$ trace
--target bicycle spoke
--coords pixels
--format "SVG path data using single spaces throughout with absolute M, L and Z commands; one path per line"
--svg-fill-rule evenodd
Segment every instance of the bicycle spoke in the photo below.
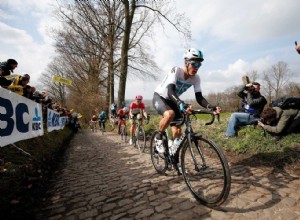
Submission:
M 196 199 L 208 206 L 219 205 L 223 203 L 226 199 L 229 193 L 230 185 L 230 175 L 227 161 L 225 159 L 222 153 L 214 143 L 208 140 L 204 139 L 198 140 L 192 143 L 192 149 L 187 144 L 185 147 L 182 155 L 183 173 L 186 182 L 189 188 Z
M 165 174 L 166 171 L 168 167 L 167 159 L 166 159 L 164 154 L 161 154 L 156 151 L 155 143 L 154 139 L 157 132 L 154 132 L 151 138 L 150 145 L 150 149 L 151 159 L 154 167 L 157 172 L 161 174 Z

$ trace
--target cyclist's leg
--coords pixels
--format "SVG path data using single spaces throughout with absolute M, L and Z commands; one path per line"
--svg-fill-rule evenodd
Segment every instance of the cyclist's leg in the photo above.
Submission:
M 130 136 L 129 144 L 132 145 L 132 141 L 134 140 L 132 140 L 135 127 L 134 124 L 134 119 L 130 119 L 129 121 L 130 121 L 129 138 Z
M 164 153 L 164 149 L 162 141 L 162 138 L 165 131 L 169 125 L 172 120 L 174 119 L 175 113 L 175 112 L 172 107 L 173 107 L 172 102 L 163 98 L 156 93 L 154 93 L 153 100 L 152 99 L 153 106 L 156 110 L 157 112 L 163 116 L 159 123 L 159 128 L 154 140 L 155 141 L 156 149 L 159 153 Z

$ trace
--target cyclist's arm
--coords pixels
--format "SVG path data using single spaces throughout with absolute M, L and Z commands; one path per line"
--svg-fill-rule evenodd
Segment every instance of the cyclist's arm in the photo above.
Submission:
M 216 110 L 216 106 L 214 105 L 209 104 L 207 100 L 202 96 L 202 92 L 197 92 L 196 94 L 195 92 L 196 99 L 199 105 L 200 105 L 205 108 L 209 109 Z
M 169 84 L 167 87 L 168 92 L 168 96 L 174 103 L 178 104 L 182 102 L 183 102 L 183 101 L 179 99 L 178 95 L 175 93 L 176 87 L 176 85 L 174 84 Z
M 130 107 L 129 113 L 129 117 L 132 118 L 133 117 L 132 110 Z

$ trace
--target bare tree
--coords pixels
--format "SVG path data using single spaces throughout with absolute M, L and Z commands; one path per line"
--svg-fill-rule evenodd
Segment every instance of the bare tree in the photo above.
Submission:
M 256 82 L 258 78 L 258 75 L 257 70 L 252 70 L 246 73 L 246 76 L 247 74 L 251 82 Z
M 45 90 L 52 98 L 62 106 L 66 106 L 66 85 L 62 84 L 58 82 L 53 82 L 53 77 L 58 76 L 64 78 L 66 78 L 63 67 L 63 63 L 62 59 L 56 58 L 54 58 L 54 59 L 48 66 L 47 72 L 43 73 L 40 79 L 40 80 L 44 86 Z
M 122 45 L 121 50 L 120 76 L 118 96 L 118 105 L 121 105 L 122 101 L 124 101 L 125 95 L 126 83 L 128 71 L 128 64 L 130 44 L 130 36 L 132 32 L 132 28 L 134 21 L 134 17 L 136 14 L 138 9 L 144 9 L 149 10 L 154 13 L 154 17 L 158 19 L 163 24 L 162 19 L 164 19 L 169 23 L 175 27 L 178 31 L 188 38 L 190 37 L 189 25 L 184 25 L 182 24 L 188 20 L 182 15 L 178 15 L 178 14 L 171 19 L 164 13 L 169 10 L 164 11 L 164 7 L 165 9 L 169 9 L 171 2 L 163 1 L 149 1 L 121 0 L 124 6 L 125 21 Z M 144 24 L 146 20 L 142 19 Z
M 288 96 L 299 97 L 300 99 L 300 83 L 292 82 L 289 83 L 285 86 L 283 90 L 284 92 L 284 96 Z
M 263 73 L 263 78 L 265 82 L 266 86 L 265 90 L 268 95 L 268 101 L 271 102 L 272 98 L 276 99 L 283 95 L 284 93 L 283 89 L 285 85 L 287 85 L 292 74 L 288 68 L 288 64 L 282 61 L 279 61 L 279 62 L 273 65 Z

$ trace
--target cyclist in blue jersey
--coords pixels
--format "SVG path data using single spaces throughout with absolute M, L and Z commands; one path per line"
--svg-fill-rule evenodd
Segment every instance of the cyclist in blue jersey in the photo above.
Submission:
M 152 101 L 153 105 L 157 112 L 163 116 L 159 124 L 159 132 L 155 139 L 156 145 L 156 149 L 159 153 L 163 153 L 165 149 L 163 148 L 162 141 L 162 135 L 171 122 L 182 118 L 182 113 L 190 113 L 190 107 L 182 101 L 179 97 L 181 95 L 192 86 L 194 88 L 195 96 L 197 101 L 202 107 L 213 110 L 214 110 L 217 115 L 221 112 L 221 108 L 214 105 L 209 104 L 207 100 L 203 97 L 201 89 L 201 82 L 200 77 L 197 73 L 203 61 L 203 55 L 201 51 L 194 48 L 189 48 L 184 54 L 184 67 L 173 67 L 171 71 L 167 74 L 163 81 L 156 87 Z M 181 127 L 171 123 L 174 142 L 173 144 L 179 143 L 179 139 L 181 135 Z M 175 160 L 177 160 L 177 169 L 180 173 L 179 160 L 178 155 L 175 154 Z

